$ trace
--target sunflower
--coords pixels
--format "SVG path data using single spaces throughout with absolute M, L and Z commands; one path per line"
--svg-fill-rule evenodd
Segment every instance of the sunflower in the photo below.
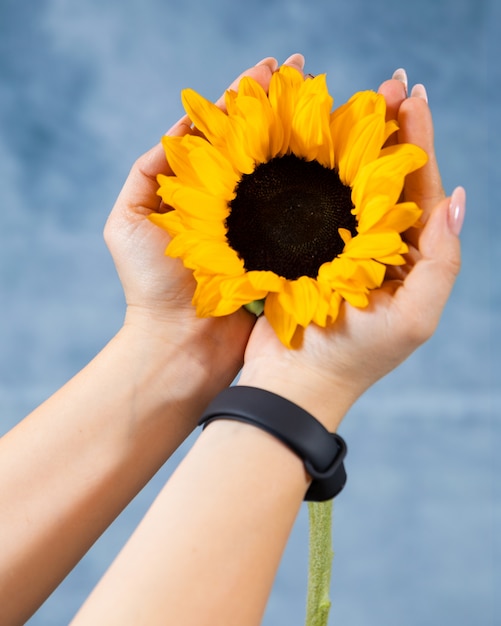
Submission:
M 193 300 L 199 316 L 225 316 L 245 306 L 264 314 L 286 347 L 298 347 L 302 330 L 311 323 L 324 327 L 336 320 L 343 299 L 355 307 L 367 307 L 370 290 L 382 285 L 387 265 L 401 265 L 408 249 L 400 234 L 418 222 L 421 211 L 414 202 L 399 202 L 406 175 L 424 165 L 427 155 L 414 144 L 385 145 L 398 126 L 395 120 L 386 121 L 385 97 L 372 91 L 357 92 L 347 103 L 334 110 L 325 75 L 304 78 L 297 70 L 283 65 L 271 78 L 268 94 L 255 80 L 245 77 L 237 89 L 226 92 L 226 112 L 190 89 L 182 92 L 183 105 L 193 125 L 193 132 L 181 137 L 163 137 L 163 146 L 174 175 L 158 175 L 159 195 L 172 211 L 151 214 L 150 219 L 172 236 L 166 254 L 181 258 L 194 275 L 197 284 Z

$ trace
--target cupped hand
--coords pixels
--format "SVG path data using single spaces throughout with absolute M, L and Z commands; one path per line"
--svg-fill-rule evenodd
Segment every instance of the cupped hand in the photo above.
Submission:
M 123 287 L 128 308 L 141 310 L 156 318 L 176 319 L 182 316 L 192 317 L 193 308 L 191 302 L 195 284 L 191 271 L 186 270 L 179 260 L 165 256 L 165 250 L 169 241 L 168 234 L 151 223 L 147 218 L 153 212 L 166 209 L 157 193 L 158 187 L 157 174 L 171 175 L 172 171 L 166 159 L 163 146 L 159 143 L 138 159 L 132 168 L 105 226 L 104 236 L 114 260 Z M 268 58 L 246 71 L 229 86 L 234 89 L 243 76 L 251 76 L 266 88 L 277 65 L 274 59 Z M 166 134 L 173 136 L 180 136 L 192 131 L 189 118 L 183 117 Z M 223 107 L 224 100 L 220 99 L 217 103 Z
M 157 174 L 172 174 L 162 146 L 159 144 L 138 159 L 132 168 L 105 226 L 104 236 L 115 263 L 124 291 L 127 306 L 126 325 L 132 325 L 159 339 L 180 345 L 188 339 L 197 343 L 198 358 L 209 366 L 218 360 L 218 373 L 230 362 L 230 375 L 234 377 L 241 365 L 246 342 L 253 324 L 252 317 L 242 311 L 223 318 L 199 319 L 191 302 L 195 288 L 192 272 L 186 269 L 180 260 L 171 258 L 164 254 L 170 237 L 165 231 L 152 224 L 148 217 L 152 212 L 167 210 L 157 194 L 158 187 Z M 272 75 L 279 65 L 274 58 L 266 58 L 255 66 L 242 73 L 229 87 L 235 90 L 242 76 L 251 76 L 267 90 Z M 169 135 L 180 136 L 193 131 L 189 119 L 185 116 L 168 131 Z M 294 55 L 284 62 L 301 70 L 304 63 L 302 55 Z M 224 95 L 216 103 L 224 109 Z
M 465 196 L 463 188 L 457 188 L 450 198 L 445 199 L 433 145 L 433 125 L 424 87 L 416 86 L 407 98 L 405 83 L 395 79 L 384 82 L 380 89 L 387 101 L 388 116 L 399 119 L 398 142 L 411 142 L 423 148 L 429 154 L 428 164 L 406 179 L 403 199 L 417 202 L 423 210 L 422 228 L 411 230 L 405 237 L 409 246 L 406 265 L 384 282 L 382 287 L 371 292 L 369 303 L 366 309 L 354 308 L 344 301 L 338 318 L 334 324 L 324 329 L 313 324 L 305 329 L 301 348 L 290 351 L 280 343 L 265 318 L 259 319 L 251 334 L 239 383 L 259 386 L 283 395 L 311 412 L 331 430 L 336 428 L 348 409 L 365 390 L 396 367 L 433 334 L 460 268 L 460 245 L 458 237 L 464 215 Z

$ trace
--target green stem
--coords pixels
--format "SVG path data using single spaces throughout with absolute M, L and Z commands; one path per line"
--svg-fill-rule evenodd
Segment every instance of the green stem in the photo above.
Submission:
M 309 562 L 306 619 L 306 626 L 327 626 L 331 604 L 329 594 L 333 555 L 332 542 L 332 500 L 326 502 L 314 503 L 308 503 L 310 532 L 309 539 Z

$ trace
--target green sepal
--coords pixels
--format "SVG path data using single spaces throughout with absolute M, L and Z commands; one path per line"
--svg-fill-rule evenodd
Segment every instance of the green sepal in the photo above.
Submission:
M 263 313 L 264 309 L 264 307 L 265 299 L 261 299 L 259 300 L 255 300 L 245 305 L 244 306 L 245 309 L 251 313 L 258 317 Z

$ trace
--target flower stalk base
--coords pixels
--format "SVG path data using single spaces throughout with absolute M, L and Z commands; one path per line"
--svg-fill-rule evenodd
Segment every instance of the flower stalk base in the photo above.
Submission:
M 306 618 L 306 626 L 327 626 L 331 603 L 329 595 L 333 556 L 332 539 L 332 514 L 333 500 L 325 502 L 308 503 L 309 519 L 309 561 Z

